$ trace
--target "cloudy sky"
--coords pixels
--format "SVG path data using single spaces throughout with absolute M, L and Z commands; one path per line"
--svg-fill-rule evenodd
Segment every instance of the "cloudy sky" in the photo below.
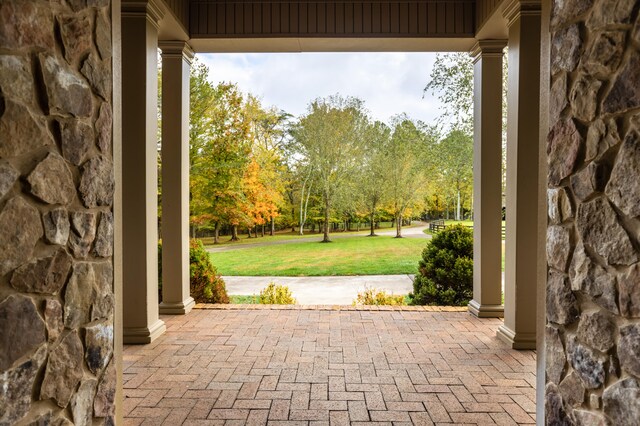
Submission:
M 391 116 L 405 111 L 411 118 L 430 123 L 440 114 L 437 99 L 427 93 L 423 99 L 423 89 L 427 82 L 435 57 L 434 53 L 300 53 L 218 54 L 199 54 L 197 58 L 209 66 L 211 79 L 216 83 L 222 81 L 237 83 L 242 91 L 251 93 L 261 98 L 265 106 L 273 105 L 296 116 L 303 114 L 311 100 L 337 93 L 358 97 L 363 99 L 373 118 L 387 122 Z

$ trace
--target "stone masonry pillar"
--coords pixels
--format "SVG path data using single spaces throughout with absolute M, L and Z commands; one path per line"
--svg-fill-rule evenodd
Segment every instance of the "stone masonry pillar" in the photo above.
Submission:
M 181 41 L 164 41 L 159 44 L 162 51 L 162 219 L 162 301 L 159 311 L 164 314 L 187 314 L 196 303 L 190 295 L 189 274 L 189 117 L 190 67 L 194 54 L 189 45 Z
M 151 1 L 122 1 L 122 109 L 123 249 L 123 343 L 149 343 L 162 334 L 166 328 L 164 322 L 159 319 L 158 301 L 157 208 L 157 71 L 158 23 L 161 18 L 161 10 Z
M 540 65 L 541 10 L 539 2 L 514 0 L 504 8 L 504 15 L 508 22 L 509 29 L 508 50 L 507 151 L 506 213 L 505 304 L 504 323 L 497 332 L 498 337 L 515 349 L 535 349 L 536 339 L 536 312 L 538 213 L 539 133 Z
M 474 61 L 474 157 L 473 161 L 474 179 L 473 199 L 474 205 L 474 250 L 473 299 L 469 304 L 469 311 L 479 317 L 502 317 L 504 310 L 502 303 L 501 251 L 502 163 L 502 66 L 503 50 L 506 45 L 505 40 L 479 40 L 470 51 Z

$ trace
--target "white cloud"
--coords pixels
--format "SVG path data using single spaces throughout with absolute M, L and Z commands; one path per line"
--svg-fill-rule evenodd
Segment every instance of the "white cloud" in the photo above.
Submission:
M 440 114 L 439 101 L 429 94 L 423 98 L 423 89 L 427 82 L 435 57 L 434 53 L 271 53 L 249 54 L 198 54 L 198 58 L 210 68 L 210 77 L 213 82 L 227 81 L 237 83 L 240 89 L 260 97 L 267 106 L 271 105 L 297 116 L 303 114 L 311 100 L 337 93 L 360 97 L 375 119 L 387 122 L 390 117 L 403 112 L 416 119 L 432 124 Z

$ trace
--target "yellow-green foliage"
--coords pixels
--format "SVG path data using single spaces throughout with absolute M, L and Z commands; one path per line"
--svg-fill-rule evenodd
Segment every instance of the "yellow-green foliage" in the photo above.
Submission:
M 268 286 L 261 291 L 259 300 L 261 304 L 273 304 L 288 305 L 297 303 L 290 290 L 287 286 L 281 285 L 271 282 Z
M 405 305 L 405 301 L 402 295 L 387 294 L 384 290 L 378 290 L 374 288 L 365 288 L 364 292 L 359 292 L 356 299 L 352 303 L 354 306 L 359 305 L 385 305 L 398 306 Z

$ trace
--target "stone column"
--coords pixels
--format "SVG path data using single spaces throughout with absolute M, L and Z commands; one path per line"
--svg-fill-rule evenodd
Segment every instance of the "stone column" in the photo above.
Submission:
M 539 138 L 540 60 L 540 2 L 514 0 L 505 7 L 504 15 L 509 25 L 508 56 L 507 145 L 507 179 L 506 202 L 505 314 L 504 323 L 497 332 L 498 337 L 515 349 L 535 349 L 536 337 L 536 311 L 538 212 Z
M 189 115 L 190 67 L 194 54 L 189 45 L 181 41 L 165 41 L 160 43 L 162 54 L 162 218 L 162 301 L 159 311 L 164 314 L 187 314 L 196 303 L 190 295 L 189 272 Z
M 125 343 L 150 343 L 166 330 L 164 322 L 159 319 L 158 305 L 157 200 L 157 75 L 158 22 L 161 18 L 161 10 L 152 1 L 122 1 L 122 115 L 123 241 L 123 337 Z
M 504 309 L 502 305 L 501 249 L 502 159 L 502 65 L 503 50 L 506 45 L 505 40 L 479 40 L 471 50 L 471 54 L 474 59 L 474 158 L 473 162 L 474 180 L 473 200 L 474 204 L 474 248 L 473 299 L 469 304 L 469 311 L 479 317 L 502 317 Z

